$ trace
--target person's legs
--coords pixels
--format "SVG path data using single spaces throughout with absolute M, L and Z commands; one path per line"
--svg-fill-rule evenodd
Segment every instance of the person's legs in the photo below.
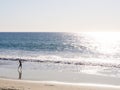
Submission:
M 22 66 L 20 64 L 18 67 L 18 72 L 22 72 Z

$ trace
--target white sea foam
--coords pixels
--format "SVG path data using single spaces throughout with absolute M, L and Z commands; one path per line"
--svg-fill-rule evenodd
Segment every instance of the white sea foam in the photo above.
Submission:
M 113 58 L 112 59 L 110 58 L 103 58 L 91 57 L 75 56 L 74 58 L 74 54 L 70 53 L 66 54 L 68 53 L 63 54 L 49 53 L 34 52 L 28 51 L 24 51 L 12 50 L 8 50 L 6 51 L 0 52 L 0 59 L 3 60 L 14 60 L 12 61 L 19 60 L 27 61 L 38 62 L 43 62 L 58 63 L 68 64 L 81 65 L 87 65 L 98 66 L 102 66 L 115 67 L 119 68 L 120 67 L 119 63 L 120 63 L 119 59 L 117 60 Z M 73 57 L 70 56 L 73 55 Z M 19 54 L 20 53 L 22 54 Z

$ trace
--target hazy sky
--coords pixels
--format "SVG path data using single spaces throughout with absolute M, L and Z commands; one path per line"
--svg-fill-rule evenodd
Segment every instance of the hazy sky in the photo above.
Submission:
M 120 0 L 0 0 L 0 31 L 119 31 L 120 29 Z

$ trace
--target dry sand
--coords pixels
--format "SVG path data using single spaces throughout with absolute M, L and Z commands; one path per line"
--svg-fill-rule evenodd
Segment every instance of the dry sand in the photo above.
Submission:
M 48 82 L 44 82 L 40 81 L 42 82 L 34 81 L 20 80 L 5 79 L 0 79 L 0 90 L 120 90 L 120 87 L 114 86 L 102 86 L 98 85 L 100 86 L 94 85 L 86 85 L 88 84 L 84 85 L 81 84 L 77 85 L 68 84 L 60 83 Z

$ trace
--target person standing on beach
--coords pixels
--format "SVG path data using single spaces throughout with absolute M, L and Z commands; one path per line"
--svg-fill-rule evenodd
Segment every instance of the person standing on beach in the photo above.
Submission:
M 22 63 L 20 59 L 19 61 L 18 72 L 22 72 Z
M 18 69 L 19 77 L 17 78 L 21 79 L 22 77 L 22 64 L 21 60 L 19 60 L 19 64 Z
M 19 67 L 17 67 L 22 69 L 22 63 L 20 59 L 19 62 Z

